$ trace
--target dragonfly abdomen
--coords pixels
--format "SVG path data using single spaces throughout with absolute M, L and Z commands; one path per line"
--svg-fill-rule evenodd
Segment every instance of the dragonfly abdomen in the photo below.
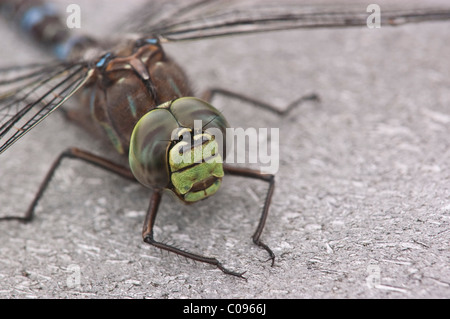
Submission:
M 99 45 L 95 40 L 88 36 L 73 35 L 67 26 L 62 20 L 54 5 L 40 0 L 0 0 L 1 12 L 8 18 L 19 25 L 20 29 L 35 41 L 53 52 L 59 59 L 63 60 L 80 57 L 83 52 L 92 47 L 98 47 Z
M 10 19 L 15 21 L 23 31 L 29 34 L 35 40 L 44 44 L 51 45 L 55 45 L 62 42 L 69 37 L 69 33 L 67 27 L 62 23 L 55 7 L 52 5 L 39 0 L 25 1 L 23 0 L 19 1 L 4 0 L 0 2 L 2 8 L 2 12 Z

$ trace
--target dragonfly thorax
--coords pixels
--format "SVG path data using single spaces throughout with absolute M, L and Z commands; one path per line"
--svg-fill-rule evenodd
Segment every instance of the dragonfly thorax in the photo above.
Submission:
M 120 154 L 127 154 L 132 130 L 141 117 L 162 103 L 184 96 L 192 95 L 187 78 L 182 69 L 166 55 L 158 41 L 151 39 L 146 41 L 142 40 L 124 43 L 124 47 L 107 53 L 97 59 L 90 79 L 83 89 L 82 94 L 83 105 L 89 106 L 84 111 L 89 112 L 94 121 L 106 135 Z

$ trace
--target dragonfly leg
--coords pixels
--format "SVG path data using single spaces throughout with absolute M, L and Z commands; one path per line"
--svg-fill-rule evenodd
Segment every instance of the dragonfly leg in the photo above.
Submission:
M 187 251 L 170 245 L 159 242 L 154 239 L 153 229 L 155 221 L 162 195 L 161 190 L 155 190 L 152 194 L 146 217 L 144 222 L 142 234 L 144 242 L 156 247 L 185 257 L 193 260 L 209 264 L 215 266 L 223 272 L 227 274 L 239 277 L 243 279 L 247 279 L 243 276 L 244 272 L 240 273 L 232 271 L 226 268 L 215 258 L 207 257 L 193 253 Z
M 254 105 L 257 107 L 264 109 L 277 114 L 277 115 L 284 116 L 290 113 L 290 111 L 300 105 L 306 101 L 320 101 L 320 97 L 314 93 L 307 95 L 302 96 L 292 102 L 286 107 L 282 110 L 272 105 L 238 93 L 233 92 L 225 89 L 219 88 L 212 88 L 203 93 L 202 99 L 210 103 L 214 95 L 219 94 L 233 98 L 239 99 Z
M 264 249 L 269 253 L 269 260 L 271 260 L 271 266 L 273 266 L 275 259 L 275 255 L 271 249 L 264 243 L 260 239 L 260 237 L 264 228 L 268 214 L 269 208 L 271 201 L 272 196 L 275 188 L 275 182 L 274 175 L 270 174 L 261 174 L 258 170 L 254 170 L 246 168 L 239 168 L 227 166 L 224 165 L 224 172 L 227 174 L 244 177 L 262 180 L 270 184 L 269 186 L 264 205 L 257 228 L 252 237 L 254 243 Z
M 18 220 L 24 222 L 28 222 L 32 220 L 34 216 L 34 211 L 37 204 L 50 182 L 54 174 L 64 158 L 79 159 L 96 166 L 117 174 L 125 178 L 136 181 L 132 173 L 129 168 L 119 165 L 101 157 L 85 151 L 75 148 L 70 148 L 61 153 L 53 163 L 41 184 L 36 194 L 25 215 L 21 217 L 17 216 L 11 216 L 1 217 L 0 221 L 7 220 Z

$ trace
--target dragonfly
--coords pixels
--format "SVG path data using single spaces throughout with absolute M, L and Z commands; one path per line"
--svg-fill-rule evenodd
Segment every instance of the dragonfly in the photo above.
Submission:
M 441 4 L 433 6 L 396 6 L 380 2 L 380 15 L 372 20 L 368 3 L 349 3 L 345 4 L 318 2 L 311 6 L 299 1 L 236 0 L 228 1 L 203 0 L 153 1 L 146 5 L 144 13 L 127 26 L 134 32 L 118 40 L 97 39 L 87 35 L 72 34 L 54 8 L 46 3 L 38 0 L 18 1 L 1 0 L 0 5 L 8 18 L 19 25 L 22 30 L 57 57 L 56 61 L 0 68 L 0 155 L 70 99 L 78 97 L 80 108 L 63 111 L 66 117 L 94 134 L 98 134 L 122 156 L 128 159 L 129 165 L 118 164 L 108 158 L 78 148 L 70 148 L 58 156 L 49 170 L 24 216 L 4 216 L 0 220 L 18 220 L 29 223 L 33 218 L 35 209 L 61 162 L 67 158 L 78 159 L 130 180 L 139 182 L 152 190 L 142 232 L 144 242 L 161 249 L 216 267 L 226 274 L 245 279 L 244 274 L 227 268 L 216 258 L 188 251 L 156 240 L 153 229 L 163 194 L 169 193 L 187 205 L 207 198 L 217 192 L 225 175 L 234 175 L 262 181 L 269 185 L 257 227 L 252 237 L 254 243 L 267 252 L 272 267 L 275 261 L 275 255 L 270 247 L 261 240 L 275 187 L 275 176 L 252 169 L 232 167 L 223 163 L 229 141 L 219 141 L 209 132 L 212 128 L 224 133 L 230 125 L 222 114 L 209 103 L 216 93 L 244 99 L 259 107 L 283 116 L 304 100 L 317 99 L 314 95 L 301 97 L 282 111 L 264 102 L 222 89 L 211 89 L 202 94 L 201 99 L 194 97 L 182 68 L 164 53 L 164 43 L 189 41 L 253 33 L 262 33 L 286 29 L 367 27 L 370 23 L 393 26 L 412 23 L 450 19 L 450 7 Z M 199 162 L 177 162 L 180 154 L 191 160 L 195 154 L 202 154 Z M 199 119 L 203 125 L 196 129 L 193 123 Z

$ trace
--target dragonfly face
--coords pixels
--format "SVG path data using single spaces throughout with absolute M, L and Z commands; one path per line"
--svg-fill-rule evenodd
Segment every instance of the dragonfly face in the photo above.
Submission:
M 130 167 L 136 179 L 144 185 L 156 189 L 168 189 L 184 202 L 189 203 L 203 199 L 212 195 L 219 189 L 224 172 L 222 165 L 225 154 L 223 147 L 226 143 L 226 130 L 228 123 L 219 111 L 207 103 L 199 99 L 191 97 L 185 97 L 168 102 L 161 105 L 144 115 L 134 128 L 130 143 L 129 160 Z

